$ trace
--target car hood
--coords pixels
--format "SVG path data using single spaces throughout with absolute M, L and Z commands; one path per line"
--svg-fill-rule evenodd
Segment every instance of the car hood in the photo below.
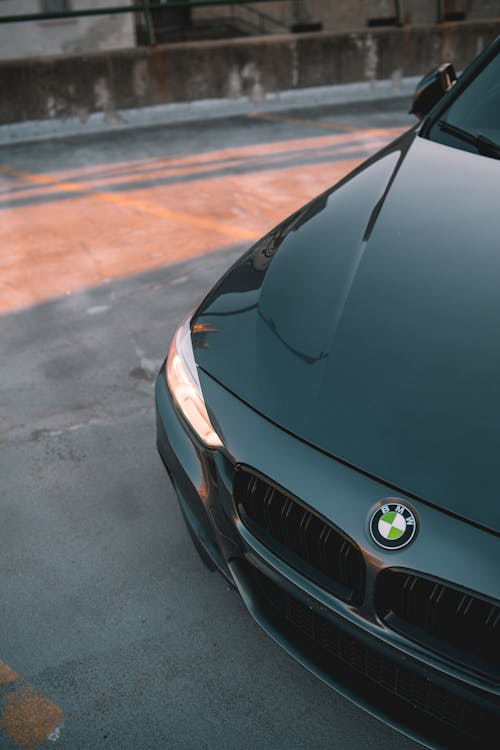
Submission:
M 303 440 L 394 487 L 496 532 L 500 531 L 497 466 L 500 443 L 500 213 L 498 209 L 498 161 L 431 142 L 411 131 L 292 217 L 258 243 L 226 274 L 200 307 L 192 322 L 193 344 L 198 365 L 258 412 Z

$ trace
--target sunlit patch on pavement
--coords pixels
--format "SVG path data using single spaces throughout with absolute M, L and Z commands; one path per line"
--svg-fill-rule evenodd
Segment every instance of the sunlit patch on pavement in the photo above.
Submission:
M 108 163 L 105 157 L 100 163 L 40 172 L 8 164 L 0 165 L 2 181 L 0 196 L 2 258 L 0 262 L 0 314 L 73 293 L 83 289 L 233 246 L 238 242 L 251 243 L 314 196 L 332 185 L 358 164 L 405 128 L 363 129 L 332 124 L 327 135 L 319 134 L 312 128 L 310 137 L 204 151 L 179 157 L 164 155 Z M 318 124 L 313 121 L 299 121 L 305 124 Z M 318 123 L 324 130 L 329 123 Z

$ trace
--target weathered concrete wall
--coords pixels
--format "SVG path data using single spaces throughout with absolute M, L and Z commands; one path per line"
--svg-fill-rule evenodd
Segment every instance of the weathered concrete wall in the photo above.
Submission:
M 0 65 L 0 124 L 76 116 L 84 120 L 92 113 L 101 111 L 110 122 L 117 118 L 117 110 L 204 99 L 246 96 L 258 103 L 265 93 L 300 88 L 393 78 L 395 86 L 402 76 L 422 75 L 441 61 L 452 60 L 460 71 L 500 32 L 499 20 L 427 26 L 376 29 L 337 34 L 328 32 L 235 40 L 176 44 L 116 52 L 5 62 Z
M 129 48 L 135 45 L 134 18 L 132 14 L 115 14 L 109 15 L 35 21 L 0 25 L 0 60 L 21 59 L 45 55 L 66 54 L 74 54 L 100 50 L 109 50 Z M 5 16 L 26 13 L 37 13 L 41 11 L 41 6 L 38 0 L 0 0 L 0 15 Z M 130 5 L 132 0 L 72 0 L 71 11 L 119 5 Z

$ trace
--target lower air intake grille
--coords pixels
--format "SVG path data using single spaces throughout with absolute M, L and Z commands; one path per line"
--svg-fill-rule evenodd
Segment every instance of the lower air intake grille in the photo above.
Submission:
M 234 497 L 241 519 L 251 532 L 276 554 L 309 578 L 343 600 L 353 603 L 361 601 L 364 579 L 364 563 L 360 550 L 346 535 L 316 514 L 297 499 L 264 477 L 238 465 L 234 477 Z
M 375 597 L 377 613 L 387 626 L 469 668 L 482 673 L 500 683 L 500 607 L 494 603 L 454 587 L 450 584 L 407 572 L 390 569 L 382 572 L 378 578 Z
M 457 748 L 471 748 L 472 738 L 489 736 L 489 732 L 497 731 L 500 714 L 499 708 L 490 710 L 481 705 L 482 699 L 469 699 L 463 696 L 463 688 L 458 688 L 456 692 L 431 681 L 428 675 L 412 669 L 409 664 L 402 666 L 395 658 L 367 645 L 363 639 L 350 634 L 320 613 L 290 594 L 258 571 L 254 570 L 251 575 L 262 600 L 281 624 L 280 629 L 287 627 L 300 638 L 301 650 L 315 660 L 322 669 L 330 673 L 336 681 L 349 686 L 358 685 L 365 696 L 370 694 L 369 700 L 388 704 L 399 720 L 405 722 L 405 715 L 414 724 L 425 726 L 428 731 L 444 739 L 443 746 Z

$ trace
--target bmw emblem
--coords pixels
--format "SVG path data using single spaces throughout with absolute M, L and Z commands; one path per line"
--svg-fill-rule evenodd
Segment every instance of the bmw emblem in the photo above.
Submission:
M 374 542 L 379 546 L 388 550 L 397 550 L 406 546 L 412 542 L 415 537 L 417 530 L 417 523 L 416 516 L 408 506 L 396 500 L 386 501 L 373 512 L 370 518 L 369 525 L 370 534 Z

